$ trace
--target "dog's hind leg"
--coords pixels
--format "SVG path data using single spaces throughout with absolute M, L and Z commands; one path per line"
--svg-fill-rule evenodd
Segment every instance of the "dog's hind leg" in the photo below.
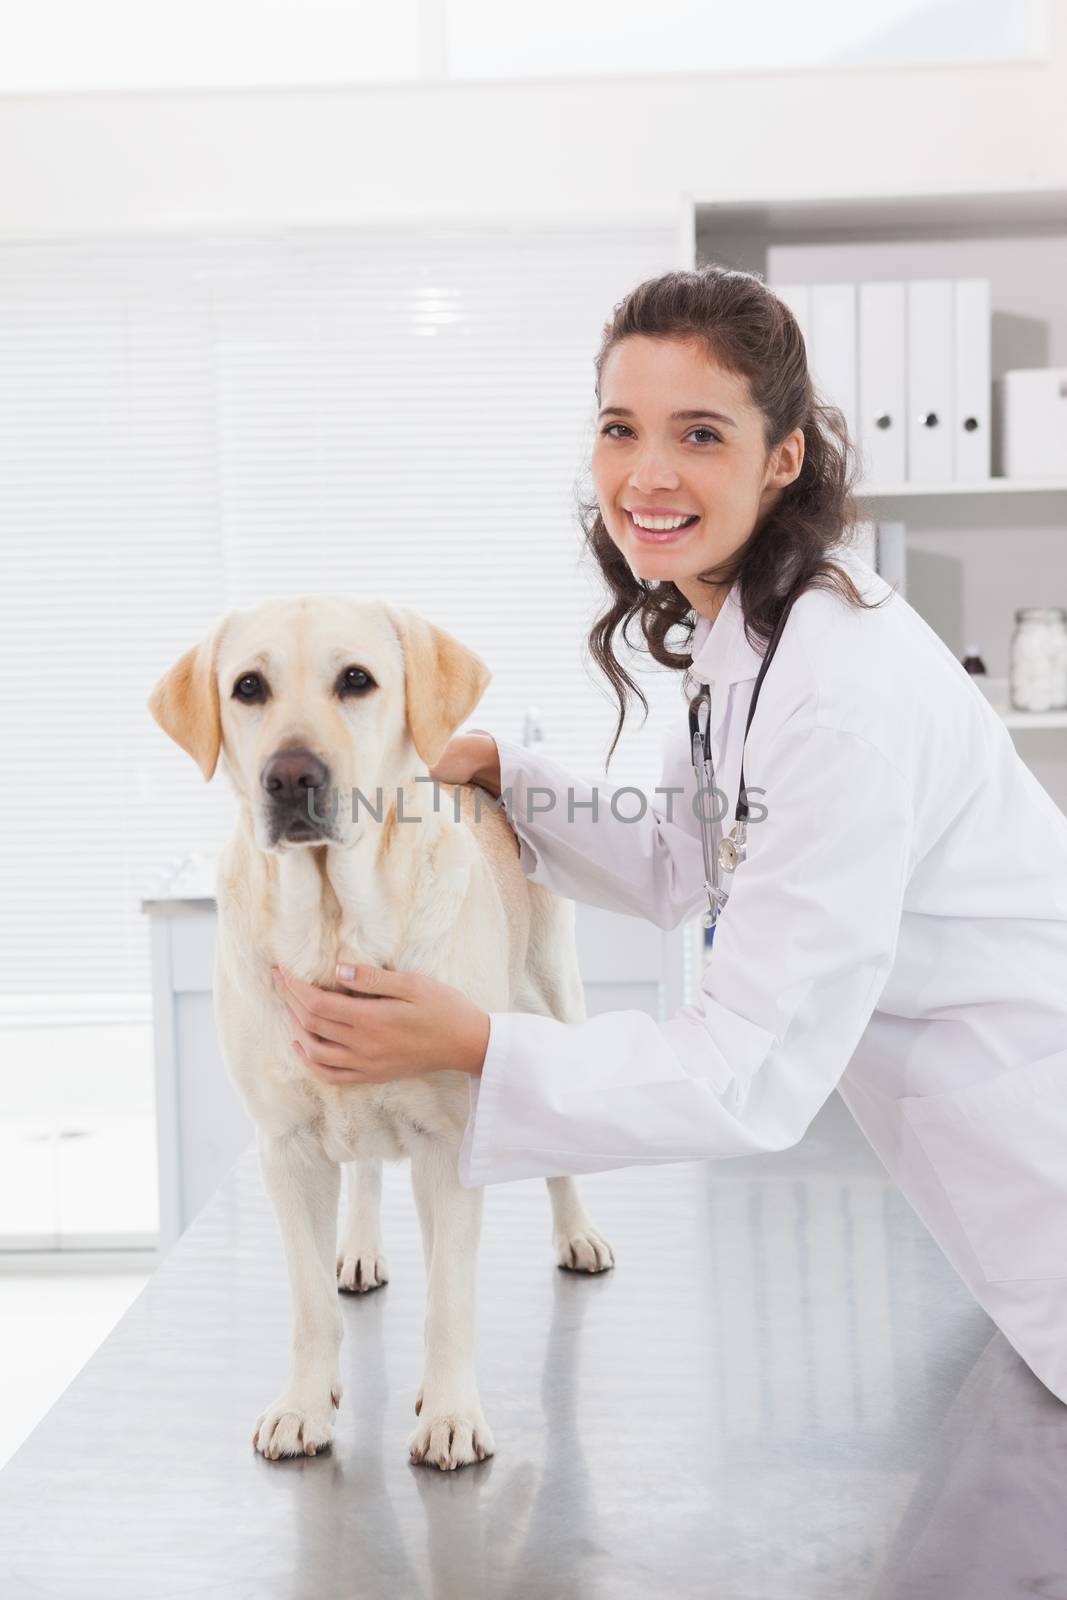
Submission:
M 276 1138 L 259 1130 L 257 1134 L 261 1169 L 281 1233 L 288 1269 L 292 1301 L 292 1353 L 289 1380 L 283 1392 L 259 1417 L 252 1443 L 268 1458 L 314 1453 L 331 1442 L 333 1414 L 343 1395 L 338 1362 L 344 1327 L 335 1287 L 334 1262 L 340 1171 L 312 1138 L 298 1130 Z
M 477 1260 L 483 1204 L 483 1189 L 462 1187 L 457 1176 L 457 1148 L 428 1137 L 417 1142 L 411 1154 L 412 1182 L 424 1238 L 427 1266 L 424 1371 L 416 1408 L 421 1421 L 408 1440 L 410 1459 L 449 1470 L 493 1454 L 495 1445 L 481 1406 L 476 1377 L 477 1331 Z
M 358 1158 L 344 1164 L 346 1173 L 345 1185 L 346 1195 L 345 1211 L 340 1240 L 337 1247 L 335 1267 L 338 1289 L 348 1292 L 362 1293 L 383 1285 L 388 1281 L 388 1271 L 381 1238 L 382 1161 L 374 1158 Z
M 585 994 L 578 957 L 575 932 L 576 909 L 573 902 L 556 896 L 539 885 L 527 883 L 530 903 L 529 940 L 522 986 L 515 997 L 514 1008 L 569 1022 L 580 1022 L 586 1019 Z M 612 1247 L 593 1225 L 574 1178 L 562 1176 L 546 1179 L 553 1214 L 553 1243 L 559 1267 L 596 1274 L 615 1265 Z

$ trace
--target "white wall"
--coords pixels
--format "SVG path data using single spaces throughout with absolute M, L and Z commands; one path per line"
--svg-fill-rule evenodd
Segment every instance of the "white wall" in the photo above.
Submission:
M 0 96 L 0 239 L 194 229 L 235 230 L 387 222 L 418 226 L 437 219 L 532 222 L 674 223 L 681 192 L 700 205 L 843 197 L 1059 193 L 1059 234 L 1007 244 L 926 241 L 781 249 L 774 271 L 804 277 L 986 273 L 994 280 L 994 365 L 1067 363 L 1067 310 L 1062 297 L 1067 201 L 1067 3 L 1051 0 L 1048 62 L 855 68 L 556 83 L 450 84 L 317 90 Z M 929 618 L 950 641 L 988 643 L 990 671 L 1005 672 L 1011 605 L 1030 602 L 1040 581 L 1067 599 L 1067 546 L 1060 524 L 1007 529 L 988 520 L 1013 514 L 1003 506 L 985 511 L 983 526 L 960 531 L 917 530 L 916 546 L 931 572 L 942 557 L 964 576 L 947 584 L 961 595 L 956 615 Z M 1047 741 L 1025 752 L 1062 805 L 1067 803 L 1067 766 Z M 917 604 L 923 574 L 916 562 Z
M 0 97 L 0 237 L 193 227 L 237 228 L 446 218 L 647 222 L 673 217 L 679 190 L 702 200 L 820 195 L 938 194 L 1064 187 L 1067 128 L 1067 5 L 1053 0 L 1049 62 L 869 68 L 536 84 L 454 85 L 335 90 Z

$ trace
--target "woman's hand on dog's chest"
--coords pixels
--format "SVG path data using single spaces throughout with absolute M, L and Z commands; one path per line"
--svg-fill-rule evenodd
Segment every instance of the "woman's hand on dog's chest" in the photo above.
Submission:
M 286 1005 L 294 1032 L 293 1046 L 313 1076 L 332 1085 L 379 1083 L 445 1070 L 460 1070 L 479 1075 L 489 1041 L 489 1016 L 453 986 L 419 973 L 397 972 L 362 964 L 336 970 L 343 992 L 327 990 L 272 969 L 275 990 Z

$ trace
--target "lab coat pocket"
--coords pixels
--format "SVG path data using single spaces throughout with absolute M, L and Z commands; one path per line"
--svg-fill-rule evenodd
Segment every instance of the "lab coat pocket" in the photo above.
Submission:
M 1067 1049 L 1008 1070 L 992 1080 L 957 1091 L 900 1099 L 899 1105 L 942 1184 L 988 1282 L 1067 1277 Z

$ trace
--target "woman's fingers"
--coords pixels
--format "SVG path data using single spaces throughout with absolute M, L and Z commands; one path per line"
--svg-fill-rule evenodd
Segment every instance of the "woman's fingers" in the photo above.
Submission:
M 315 1067 L 352 1070 L 352 1062 L 348 1051 L 344 1046 L 333 1044 L 310 1033 L 298 1022 L 291 1023 L 296 1042 L 300 1045 L 307 1061 Z
M 337 1008 L 326 1003 L 334 999 L 329 991 L 321 991 L 310 985 L 302 985 L 299 989 L 293 979 L 287 983 L 275 977 L 275 990 L 287 1008 L 291 1016 L 309 1035 L 341 1045 L 347 1044 L 352 1032 L 351 1024 L 336 1015 Z M 301 991 L 306 989 L 313 998 L 309 1001 Z
M 437 781 L 454 784 L 466 784 L 473 781 L 480 782 L 495 775 L 496 786 L 499 790 L 499 757 L 494 737 L 483 730 L 472 730 L 466 734 L 455 736 L 446 747 L 437 763 L 429 769 L 429 775 Z
M 325 990 L 292 977 L 284 980 L 279 972 L 274 977 L 275 988 L 285 1006 L 293 1040 L 309 1069 L 323 1081 L 335 1084 L 379 1081 L 379 1051 L 375 1030 L 381 1016 L 380 1007 L 394 1002 L 384 998 L 360 998 L 355 995 Z M 419 975 L 388 971 L 361 965 L 356 980 L 391 991 L 394 995 L 419 993 Z M 337 1013 L 345 1009 L 364 1018 L 363 1022 L 337 1020 Z
M 428 769 L 430 777 L 439 782 L 454 784 L 462 784 L 468 782 L 476 761 L 465 738 L 461 736 L 451 740 L 436 763 Z

